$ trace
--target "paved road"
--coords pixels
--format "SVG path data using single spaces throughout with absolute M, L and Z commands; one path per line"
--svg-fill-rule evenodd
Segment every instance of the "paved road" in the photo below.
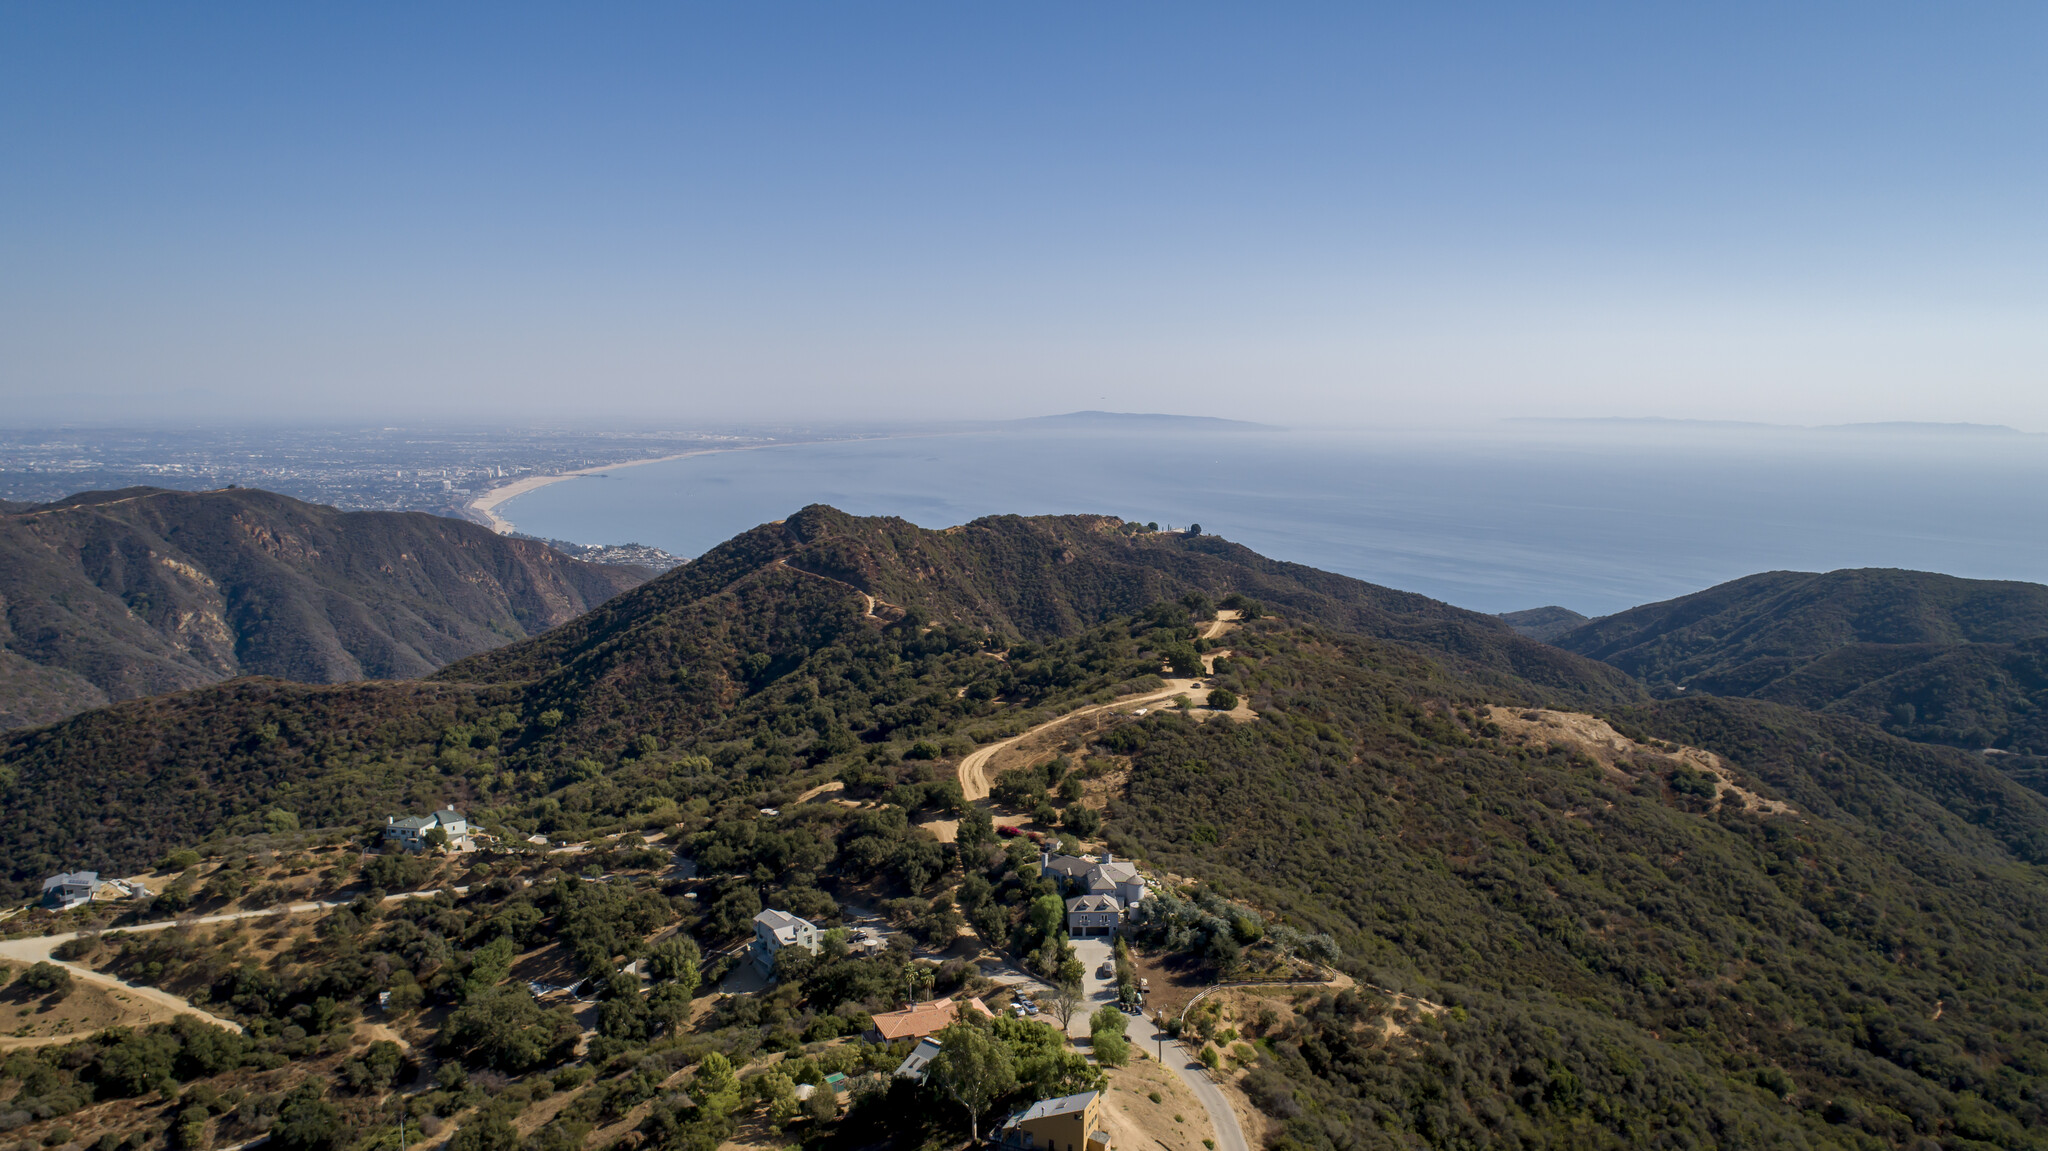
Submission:
M 1219 1087 L 1199 1061 L 1180 1043 L 1155 1027 L 1150 1038 L 1144 1041 L 1149 1044 L 1148 1054 L 1161 1054 L 1162 1061 L 1176 1072 L 1203 1105 L 1215 1133 L 1216 1151 L 1251 1151 L 1236 1113 Z

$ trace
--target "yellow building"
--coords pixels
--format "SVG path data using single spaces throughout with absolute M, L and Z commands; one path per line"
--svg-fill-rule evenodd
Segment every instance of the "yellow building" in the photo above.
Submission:
M 1110 1151 L 1109 1136 L 1097 1127 L 1103 1099 L 1100 1092 L 1088 1092 L 1055 1099 L 1042 1100 L 1010 1118 L 999 1132 L 998 1145 L 1005 1151 Z

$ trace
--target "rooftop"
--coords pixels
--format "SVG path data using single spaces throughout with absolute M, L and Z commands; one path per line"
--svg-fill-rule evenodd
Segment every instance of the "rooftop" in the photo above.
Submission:
M 990 1014 L 984 1003 L 978 998 L 962 1001 L 950 998 L 916 1005 L 900 1010 L 872 1015 L 873 1028 L 886 1040 L 926 1036 L 943 1028 L 954 1021 L 962 1004 L 969 1004 L 985 1015 Z
M 1083 1112 L 1096 1101 L 1101 1093 L 1092 1091 L 1058 1098 L 1039 1101 L 1013 1118 L 1011 1122 L 1022 1122 Z

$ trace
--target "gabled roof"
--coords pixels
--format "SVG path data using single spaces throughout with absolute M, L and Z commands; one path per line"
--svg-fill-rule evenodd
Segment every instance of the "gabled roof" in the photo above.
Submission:
M 1091 894 L 1068 899 L 1066 907 L 1068 912 L 1121 911 L 1123 906 L 1113 895 Z
M 1100 874 L 1115 883 L 1131 883 L 1138 881 L 1138 870 L 1134 865 L 1124 862 L 1110 862 L 1097 865 L 1091 874 Z
M 1113 893 L 1118 887 L 1117 882 L 1103 873 L 1101 868 L 1091 870 L 1087 878 L 1087 886 L 1090 893 L 1095 894 Z
M 1010 1122 L 1015 1123 L 1084 1112 L 1098 1098 L 1100 1093 L 1091 1091 L 1053 1099 L 1040 1100 L 1024 1111 L 1015 1116 Z
M 460 813 L 451 807 L 447 807 L 424 816 L 412 816 L 388 821 L 387 827 L 406 830 L 424 831 L 440 825 L 447 825 L 466 821 Z
M 1075 878 L 1083 875 L 1098 864 L 1085 858 L 1066 855 L 1055 855 L 1050 858 L 1041 869 L 1043 873 L 1055 873 L 1068 878 Z

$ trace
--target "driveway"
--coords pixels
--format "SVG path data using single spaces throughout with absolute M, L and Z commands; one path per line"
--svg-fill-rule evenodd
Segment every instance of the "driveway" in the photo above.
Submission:
M 1070 1037 L 1086 1040 L 1090 1035 L 1089 1016 L 1102 1005 L 1116 1003 L 1116 984 L 1113 973 L 1109 978 L 1099 977 L 1098 972 L 1103 964 L 1111 961 L 1113 954 L 1113 941 L 1106 937 L 1080 937 L 1069 940 L 1084 969 L 1083 982 L 1084 1005 L 1071 1021 L 1068 1029 Z

